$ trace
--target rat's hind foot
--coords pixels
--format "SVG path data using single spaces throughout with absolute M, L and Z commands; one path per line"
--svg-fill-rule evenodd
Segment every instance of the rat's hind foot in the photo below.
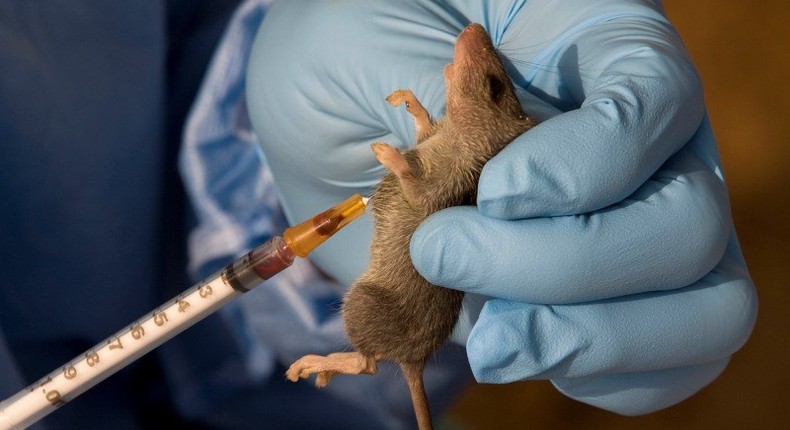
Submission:
M 407 111 L 413 116 L 415 123 L 415 127 L 417 134 L 417 139 L 418 143 L 433 134 L 434 128 L 434 124 L 428 112 L 418 100 L 411 90 L 396 90 L 386 98 L 387 102 L 394 107 L 399 106 L 405 102 Z
M 316 355 L 308 355 L 294 362 L 286 372 L 286 378 L 294 382 L 301 378 L 307 378 L 313 374 L 318 374 L 316 380 L 316 386 L 320 388 L 326 386 L 331 378 L 338 374 L 375 374 L 377 371 L 376 359 L 373 357 L 366 356 L 358 352 L 351 352 L 349 353 L 333 353 L 325 357 Z

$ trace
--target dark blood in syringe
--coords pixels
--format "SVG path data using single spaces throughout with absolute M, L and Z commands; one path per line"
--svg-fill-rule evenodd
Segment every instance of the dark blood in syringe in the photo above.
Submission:
M 312 222 L 314 228 L 317 233 L 322 236 L 327 236 L 333 234 L 336 230 L 343 217 L 338 214 L 332 216 L 332 210 L 329 210 L 313 217 Z
M 294 255 L 283 255 L 291 252 L 289 248 L 284 247 L 275 253 L 271 253 L 264 258 L 260 259 L 260 257 L 256 255 L 256 250 L 251 251 L 249 255 L 250 261 L 256 262 L 252 268 L 259 277 L 264 280 L 269 279 L 286 268 L 290 266 L 293 261 Z M 261 261 L 255 261 L 259 259 Z

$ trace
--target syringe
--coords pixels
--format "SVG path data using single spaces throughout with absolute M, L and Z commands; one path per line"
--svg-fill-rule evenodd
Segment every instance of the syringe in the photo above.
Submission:
M 282 237 L 275 237 L 229 264 L 221 271 L 192 287 L 33 384 L 0 403 L 0 430 L 21 429 L 34 423 L 135 360 L 212 313 L 233 298 L 251 290 L 292 264 L 296 255 L 302 258 L 364 212 L 368 200 L 356 194 L 328 210 L 298 225 L 286 229 Z

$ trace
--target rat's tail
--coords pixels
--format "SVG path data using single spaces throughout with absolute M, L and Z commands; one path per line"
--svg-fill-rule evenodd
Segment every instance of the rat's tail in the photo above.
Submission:
M 411 363 L 409 364 L 401 364 L 401 368 L 404 374 L 408 384 L 417 420 L 419 430 L 433 430 L 430 411 L 423 381 L 423 376 L 424 364 L 419 364 Z

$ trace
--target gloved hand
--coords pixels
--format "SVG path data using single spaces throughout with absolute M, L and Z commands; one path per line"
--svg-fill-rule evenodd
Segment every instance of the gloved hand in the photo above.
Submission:
M 524 379 L 551 379 L 557 388 L 574 399 L 624 414 L 639 414 L 662 408 L 686 398 L 714 379 L 749 335 L 756 315 L 756 297 L 733 229 L 715 141 L 705 115 L 700 80 L 678 36 L 655 4 L 645 1 L 505 1 L 371 2 L 276 2 L 264 22 L 251 58 L 247 87 L 250 112 L 291 221 L 305 218 L 354 192 L 368 192 L 385 171 L 374 158 L 368 144 L 380 140 L 403 148 L 414 144 L 413 124 L 404 109 L 393 110 L 382 100 L 395 88 L 410 88 L 433 115 L 440 116 L 444 103 L 442 66 L 451 59 L 454 38 L 468 22 L 481 22 L 488 30 L 506 62 L 527 111 L 545 121 L 512 143 L 486 165 L 481 176 L 477 207 L 450 208 L 431 216 L 417 231 L 410 245 L 415 266 L 431 282 L 469 292 L 459 331 L 466 340 L 470 364 L 480 382 L 507 382 Z M 358 223 L 318 251 L 315 262 L 344 283 L 350 283 L 365 265 L 370 223 Z

